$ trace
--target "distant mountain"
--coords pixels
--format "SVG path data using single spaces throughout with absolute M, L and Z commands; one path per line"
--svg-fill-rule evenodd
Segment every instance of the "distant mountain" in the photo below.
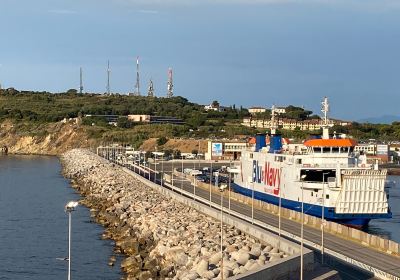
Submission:
M 381 124 L 390 124 L 394 122 L 395 121 L 400 121 L 400 116 L 388 115 L 384 115 L 379 117 L 374 117 L 362 119 L 361 119 L 356 122 L 362 123 L 366 123 Z

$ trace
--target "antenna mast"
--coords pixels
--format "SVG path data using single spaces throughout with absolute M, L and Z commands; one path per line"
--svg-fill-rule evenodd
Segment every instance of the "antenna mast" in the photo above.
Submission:
M 277 126 L 276 123 L 275 118 L 276 112 L 276 108 L 274 104 L 271 109 L 271 123 L 270 125 L 271 135 L 275 135 L 276 133 Z
M 167 98 L 169 98 L 173 97 L 173 75 L 172 68 L 169 68 L 168 71 L 168 75 L 167 92 Z
M 110 67 L 110 63 L 108 60 L 107 73 L 107 93 L 109 96 L 111 92 L 110 87 L 110 74 L 111 72 Z
M 83 71 L 81 66 L 80 68 L 80 84 L 79 91 L 81 95 L 83 92 Z
M 134 94 L 135 96 L 139 96 L 141 95 L 140 92 L 140 82 L 139 65 L 139 57 L 138 55 L 136 62 L 136 82 Z
M 329 109 L 329 105 L 328 98 L 326 97 L 324 97 L 324 101 L 320 104 L 322 104 L 321 112 L 323 113 L 323 118 L 322 122 L 323 133 L 322 138 L 325 139 L 329 139 L 329 125 L 330 127 L 328 116 Z
M 148 97 L 154 97 L 154 87 L 153 82 L 150 78 L 150 81 L 148 89 Z

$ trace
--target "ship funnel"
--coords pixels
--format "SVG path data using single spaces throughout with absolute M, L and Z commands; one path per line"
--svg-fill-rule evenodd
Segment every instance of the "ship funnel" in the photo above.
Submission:
M 256 143 L 255 152 L 257 152 L 261 150 L 262 148 L 266 147 L 266 135 L 261 133 L 256 135 Z
M 282 148 L 282 136 L 277 134 L 273 135 L 271 135 L 270 144 L 270 146 L 269 153 L 280 153 Z

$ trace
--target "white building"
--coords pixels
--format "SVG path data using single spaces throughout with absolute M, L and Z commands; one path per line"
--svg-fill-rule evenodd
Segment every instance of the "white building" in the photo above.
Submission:
M 262 113 L 266 112 L 266 108 L 260 107 L 252 107 L 248 109 L 249 113 L 253 115 L 258 113 Z

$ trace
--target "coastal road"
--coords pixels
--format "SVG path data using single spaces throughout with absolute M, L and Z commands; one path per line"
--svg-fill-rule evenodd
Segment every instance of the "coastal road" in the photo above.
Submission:
M 341 254 L 347 257 L 383 271 L 394 276 L 400 279 L 400 258 L 383 253 L 357 243 L 341 238 L 338 236 L 325 232 L 324 237 L 324 242 L 325 248 Z M 278 228 L 278 216 L 258 209 L 254 209 L 254 219 Z M 300 224 L 292 220 L 281 218 L 281 229 L 295 235 L 300 236 Z M 321 231 L 310 227 L 304 226 L 304 238 L 309 241 L 313 242 L 317 244 L 321 244 Z M 232 210 L 247 216 L 251 218 L 251 206 L 237 201 L 231 200 L 230 205 Z M 345 274 L 345 279 L 370 279 L 372 274 L 363 273 L 355 268 L 350 272 L 348 268 L 340 272 Z M 194 186 L 184 177 L 176 176 L 174 185 L 179 188 L 183 188 L 186 192 L 194 193 Z M 196 196 L 209 200 L 210 196 L 209 191 L 197 187 L 195 191 Z M 328 257 L 326 253 L 324 265 L 332 265 L 335 269 L 339 270 L 335 258 Z M 220 195 L 212 193 L 211 199 L 213 203 L 220 204 Z M 173 170 L 168 164 L 164 166 L 164 170 Z M 228 208 L 229 202 L 224 198 L 224 207 Z M 159 170 L 160 163 L 157 163 L 157 170 Z M 188 165 L 189 168 L 193 168 L 193 162 L 191 167 Z M 152 182 L 154 178 L 152 174 Z

